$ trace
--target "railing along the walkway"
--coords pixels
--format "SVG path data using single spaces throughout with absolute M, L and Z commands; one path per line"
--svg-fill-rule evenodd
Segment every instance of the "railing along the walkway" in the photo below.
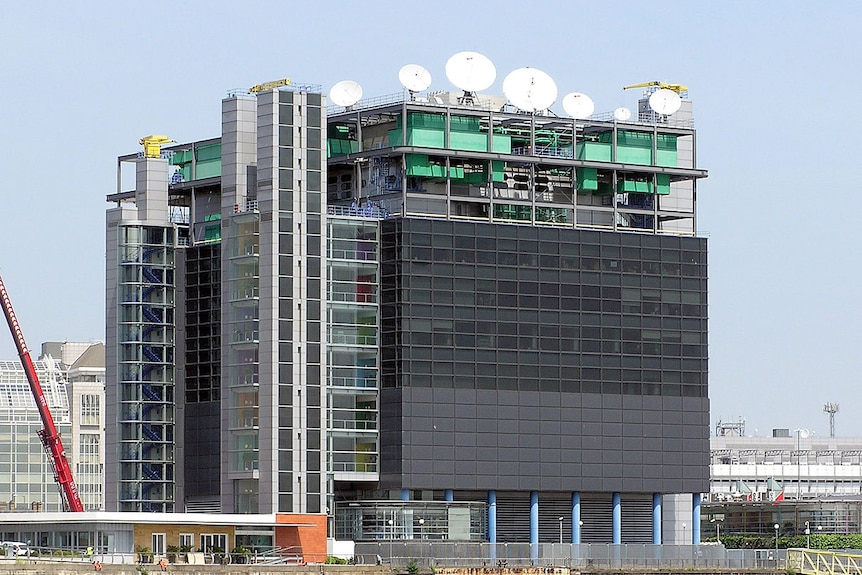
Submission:
M 787 569 L 796 573 L 811 575 L 862 575 L 862 554 L 845 552 L 835 552 L 823 550 L 807 549 L 787 549 Z
M 412 562 L 421 567 L 552 567 L 559 566 L 583 569 L 613 569 L 678 568 L 781 569 L 785 564 L 785 549 L 740 549 L 727 549 L 722 545 L 583 544 L 555 543 L 498 543 L 439 541 L 392 540 L 375 542 L 357 542 L 355 546 L 355 563 L 367 564 L 378 561 L 401 569 Z

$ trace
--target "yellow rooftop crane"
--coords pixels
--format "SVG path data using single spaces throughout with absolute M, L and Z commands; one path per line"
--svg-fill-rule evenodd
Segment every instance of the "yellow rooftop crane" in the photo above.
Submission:
M 159 158 L 161 155 L 161 145 L 168 143 L 172 143 L 176 142 L 167 136 L 161 135 L 149 135 L 140 139 L 139 143 L 144 146 L 144 155 L 148 158 Z
M 670 84 L 658 81 L 654 81 L 624 86 L 623 89 L 625 90 L 638 88 L 657 87 L 663 89 L 669 89 L 679 94 L 688 91 L 688 86 L 677 84 Z

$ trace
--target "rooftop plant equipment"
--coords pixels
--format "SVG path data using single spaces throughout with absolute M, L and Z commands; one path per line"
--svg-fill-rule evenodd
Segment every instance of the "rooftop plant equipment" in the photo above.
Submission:
M 83 512 L 84 508 L 79 496 L 77 487 L 58 432 L 51 414 L 22 333 L 2 278 L 0 278 L 0 303 L 15 342 L 25 373 L 38 408 L 43 425 L 43 429 L 38 432 L 41 441 L 52 462 L 56 480 L 59 486 L 64 509 L 68 511 Z

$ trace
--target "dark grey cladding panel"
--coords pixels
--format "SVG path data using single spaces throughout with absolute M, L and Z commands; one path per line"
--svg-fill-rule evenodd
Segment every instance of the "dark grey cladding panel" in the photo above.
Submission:
M 701 239 L 400 218 L 382 223 L 381 329 L 384 340 L 400 342 L 395 350 L 384 350 L 381 435 L 385 484 L 414 489 L 529 489 L 669 492 L 696 492 L 708 490 L 709 421 L 707 383 L 706 241 Z M 475 247 L 455 253 L 465 237 L 476 238 Z M 386 453 L 404 456 L 397 462 L 386 462 Z M 386 445 L 411 440 L 416 448 Z M 542 261 L 539 267 L 516 264 L 520 261 Z M 533 258 L 554 251 L 560 258 Z M 642 259 L 656 265 L 638 266 Z

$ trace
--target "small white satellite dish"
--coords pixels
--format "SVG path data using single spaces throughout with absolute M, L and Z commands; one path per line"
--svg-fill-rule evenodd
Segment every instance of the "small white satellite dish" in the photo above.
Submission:
M 361 87 L 357 82 L 350 80 L 342 80 L 333 85 L 329 94 L 331 101 L 337 105 L 347 107 L 351 106 L 361 99 L 363 92 Z
M 400 69 L 398 74 L 399 80 L 403 87 L 412 93 L 421 92 L 427 89 L 431 84 L 432 79 L 429 71 L 420 65 L 414 64 L 407 64 Z
M 625 107 L 618 107 L 614 112 L 614 118 L 619 121 L 626 121 L 630 119 L 632 114 L 631 110 Z
M 573 118 L 578 119 L 583 119 L 587 118 L 593 114 L 595 107 L 594 103 L 590 97 L 585 94 L 577 92 L 572 92 L 563 97 L 562 105 L 566 113 Z
M 670 115 L 678 111 L 681 106 L 681 96 L 672 90 L 663 88 L 652 93 L 649 98 L 649 107 L 655 112 L 662 115 Z
M 798 434 L 800 439 L 807 439 L 810 435 L 810 431 L 807 429 L 802 428 L 804 429 L 800 429 L 796 430 Z
M 445 67 L 446 76 L 453 85 L 466 92 L 474 92 L 484 90 L 491 86 L 496 78 L 496 69 L 493 63 L 484 55 L 474 52 L 459 52 L 449 58 Z
M 510 72 L 503 81 L 503 91 L 510 103 L 520 110 L 528 112 L 534 112 L 548 109 L 557 99 L 557 87 L 555 81 L 546 73 L 535 68 L 523 67 Z

